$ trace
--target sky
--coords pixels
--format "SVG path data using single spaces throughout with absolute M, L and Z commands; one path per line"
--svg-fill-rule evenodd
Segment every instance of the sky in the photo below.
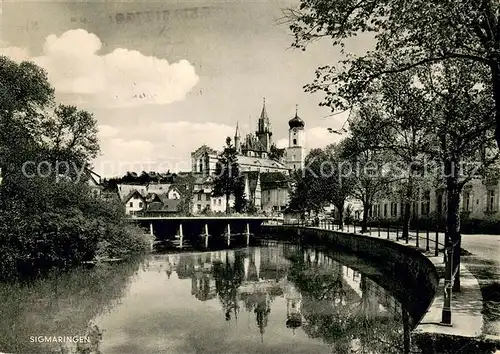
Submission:
M 318 106 L 323 98 L 321 94 L 304 93 L 303 86 L 314 80 L 316 67 L 337 63 L 340 58 L 339 50 L 326 40 L 311 44 L 306 51 L 292 49 L 293 35 L 286 25 L 280 23 L 283 9 L 298 6 L 298 1 L 253 0 L 161 1 L 142 0 L 134 1 L 4 1 L 1 6 L 0 25 L 1 53 L 17 61 L 32 60 L 48 72 L 49 81 L 55 88 L 58 102 L 75 105 L 94 114 L 99 126 L 101 154 L 94 163 L 94 170 L 104 177 L 118 176 L 127 171 L 185 171 L 191 168 L 190 153 L 205 143 L 215 149 L 221 149 L 227 136 L 233 136 L 237 122 L 243 135 L 255 131 L 264 96 L 273 131 L 273 139 L 281 148 L 288 145 L 288 120 L 292 118 L 298 104 L 298 115 L 306 122 L 306 149 L 320 148 L 339 140 L 339 136 L 328 133 L 327 127 L 340 128 L 346 120 L 345 116 L 330 117 L 330 109 Z M 366 47 L 361 39 L 348 43 L 354 51 Z

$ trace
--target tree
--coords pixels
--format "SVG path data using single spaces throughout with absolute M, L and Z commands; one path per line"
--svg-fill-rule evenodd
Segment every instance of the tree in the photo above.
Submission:
M 481 88 L 486 72 L 479 72 L 473 63 L 466 63 L 451 60 L 440 64 L 436 64 L 428 67 L 425 73 L 418 77 L 422 85 L 422 90 L 428 95 L 428 104 L 433 106 L 433 115 L 432 124 L 428 124 L 425 131 L 434 139 L 433 150 L 429 154 L 436 162 L 440 179 L 446 188 L 447 207 L 446 230 L 447 245 L 453 245 L 455 249 L 454 253 L 453 264 L 457 271 L 454 284 L 454 290 L 460 290 L 460 279 L 459 275 L 461 242 L 459 206 L 461 193 L 465 184 L 474 178 L 484 178 L 498 160 L 499 154 L 495 138 L 495 104 L 488 90 Z
M 47 114 L 41 125 L 41 145 L 52 152 L 52 158 L 54 162 L 63 161 L 74 164 L 79 167 L 86 166 L 96 157 L 100 150 L 97 137 L 98 131 L 97 122 L 91 113 L 78 109 L 74 106 L 59 105 L 51 114 Z
M 241 187 L 241 182 L 238 162 L 237 159 L 237 152 L 235 148 L 231 143 L 231 137 L 226 137 L 226 145 L 222 152 L 219 154 L 215 172 L 214 187 L 213 195 L 216 197 L 225 196 L 226 200 L 226 213 L 229 213 L 230 209 L 229 202 L 231 194 L 234 194 L 237 189 Z
M 345 203 L 347 199 L 352 193 L 355 183 L 355 179 L 351 171 L 345 169 L 343 154 L 344 144 L 332 144 L 323 149 L 315 149 L 311 151 L 306 161 L 304 172 L 306 176 L 307 184 L 306 188 L 310 191 L 308 195 L 311 200 L 312 204 L 321 207 L 331 204 L 335 206 L 338 212 L 340 220 L 340 226 L 343 227 L 343 219 Z
M 292 210 L 300 212 L 303 216 L 311 211 L 318 212 L 322 210 L 326 203 L 326 200 L 321 191 L 323 187 L 323 181 L 315 171 L 319 173 L 320 164 L 321 164 L 323 153 L 322 149 L 312 149 L 306 157 L 305 162 L 306 167 L 302 170 L 295 171 L 292 175 L 292 186 L 289 197 L 288 208 Z
M 325 187 L 326 197 L 329 203 L 332 203 L 336 208 L 338 212 L 340 227 L 342 230 L 344 222 L 344 211 L 347 198 L 353 194 L 356 183 L 356 178 L 346 166 L 346 160 L 344 156 L 345 142 L 342 141 L 338 144 L 333 144 L 326 147 L 325 152 L 332 167 L 330 173 L 326 175 Z
M 362 232 L 367 232 L 368 214 L 375 201 L 383 196 L 393 181 L 390 167 L 387 162 L 390 161 L 387 154 L 377 150 L 369 149 L 361 139 L 357 139 L 357 136 L 353 134 L 344 141 L 343 157 L 350 162 L 349 172 L 355 179 L 352 195 L 357 199 L 361 201 L 363 205 Z
M 432 140 L 425 128 L 428 124 L 432 113 L 432 105 L 429 105 L 422 90 L 414 86 L 413 82 L 418 70 L 410 70 L 403 73 L 399 73 L 376 80 L 371 85 L 362 103 L 363 109 L 359 110 L 359 114 L 349 121 L 349 127 L 358 140 L 362 141 L 366 148 L 389 153 L 396 159 L 391 162 L 400 164 L 402 168 L 399 175 L 401 179 L 398 183 L 398 193 L 404 203 L 403 218 L 403 230 L 402 237 L 407 239 L 413 201 L 418 195 L 419 187 L 428 182 L 423 178 L 422 169 L 425 164 L 426 152 L 430 150 Z
M 0 152 L 4 177 L 0 189 L 0 278 L 5 279 L 21 275 L 32 276 L 43 274 L 52 267 L 65 268 L 93 259 L 103 244 L 106 256 L 115 257 L 144 251 L 149 245 L 137 231 L 126 225 L 123 206 L 101 200 L 94 197 L 85 181 L 78 179 L 59 179 L 58 160 L 84 167 L 88 164 L 98 151 L 95 121 L 88 112 L 80 111 L 73 107 L 60 106 L 54 110 L 53 91 L 47 81 L 46 73 L 31 63 L 18 64 L 0 56 Z
M 238 181 L 234 191 L 234 195 L 235 201 L 234 208 L 237 213 L 241 213 L 247 210 L 248 202 L 245 192 L 245 183 L 243 177 L 240 177 Z
M 495 105 L 495 140 L 500 147 L 500 35 L 499 1 L 493 0 L 472 1 L 468 0 L 441 0 L 439 4 L 425 0 L 382 0 L 368 1 L 346 0 L 333 1 L 325 0 L 302 0 L 299 9 L 288 10 L 285 18 L 292 23 L 290 27 L 295 36 L 294 46 L 305 50 L 307 43 L 322 38 L 328 38 L 346 54 L 347 59 L 341 61 L 337 67 L 327 65 L 317 70 L 317 79 L 306 89 L 310 91 L 322 90 L 326 93 L 325 105 L 335 109 L 343 109 L 350 108 L 371 81 L 382 76 L 404 71 L 427 64 L 458 60 L 465 64 L 471 63 L 471 70 L 478 71 L 487 70 L 486 91 L 493 97 Z M 361 34 L 367 34 L 375 39 L 373 48 L 360 55 L 354 55 L 346 52 L 346 41 Z M 338 70 L 339 65 L 345 69 Z
M 178 207 L 178 211 L 185 215 L 191 215 L 193 208 L 194 187 L 195 177 L 190 174 L 185 176 L 182 181 L 177 181 L 176 184 L 182 186 L 181 198 Z

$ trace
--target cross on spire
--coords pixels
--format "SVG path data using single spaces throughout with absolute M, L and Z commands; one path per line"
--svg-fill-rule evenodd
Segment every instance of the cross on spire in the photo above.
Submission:
M 298 116 L 298 104 L 296 104 L 296 115 L 294 116 Z

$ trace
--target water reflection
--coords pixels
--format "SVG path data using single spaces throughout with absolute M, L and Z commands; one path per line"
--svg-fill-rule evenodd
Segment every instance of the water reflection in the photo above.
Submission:
M 199 253 L 154 255 L 141 263 L 119 265 L 90 270 L 78 270 L 27 286 L 3 285 L 0 289 L 0 304 L 2 319 L 0 341 L 0 352 L 29 353 L 154 353 L 158 352 L 179 353 L 201 352 L 206 353 L 301 353 L 408 353 L 410 349 L 409 333 L 414 321 L 393 296 L 366 276 L 347 267 L 320 251 L 286 244 L 275 244 L 267 247 Z M 92 342 L 84 345 L 58 347 L 29 342 L 28 335 L 87 335 L 92 336 Z
M 284 313 L 283 330 L 291 330 L 293 337 L 299 329 L 311 339 L 322 340 L 334 353 L 406 353 L 410 351 L 409 334 L 414 322 L 399 302 L 387 291 L 364 275 L 345 266 L 323 253 L 313 249 L 301 249 L 296 245 L 278 244 L 270 247 L 231 251 L 224 251 L 193 254 L 155 256 L 149 270 L 166 268 L 165 263 L 182 280 L 191 278 L 191 293 L 197 300 L 205 302 L 216 299 L 219 303 L 225 321 L 237 323 L 241 311 L 252 317 L 262 344 L 265 340 L 266 329 L 275 312 L 278 319 Z M 273 336 L 283 334 L 274 330 Z
M 65 273 L 54 273 L 42 280 L 37 280 L 27 284 L 0 284 L 0 352 L 15 353 L 99 353 L 99 349 L 102 338 L 102 331 L 92 320 L 95 316 L 106 313 L 119 304 L 121 299 L 125 296 L 128 287 L 139 269 L 140 260 L 135 260 L 127 263 L 114 265 L 105 265 L 91 269 L 78 269 Z M 68 343 L 54 343 L 38 337 L 58 337 L 60 336 L 79 336 L 88 338 L 90 342 Z

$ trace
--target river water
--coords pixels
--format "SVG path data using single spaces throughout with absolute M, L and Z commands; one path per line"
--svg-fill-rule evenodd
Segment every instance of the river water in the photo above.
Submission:
M 79 269 L 63 274 L 58 274 L 28 285 L 0 285 L 0 352 L 15 353 L 92 353 L 115 354 L 165 353 L 174 354 L 209 353 L 351 353 L 404 353 L 406 336 L 413 321 L 403 307 L 391 294 L 371 279 L 370 272 L 357 272 L 318 250 L 287 244 L 273 243 L 264 247 L 196 253 L 150 255 L 145 259 L 127 263 L 99 266 L 92 269 Z

